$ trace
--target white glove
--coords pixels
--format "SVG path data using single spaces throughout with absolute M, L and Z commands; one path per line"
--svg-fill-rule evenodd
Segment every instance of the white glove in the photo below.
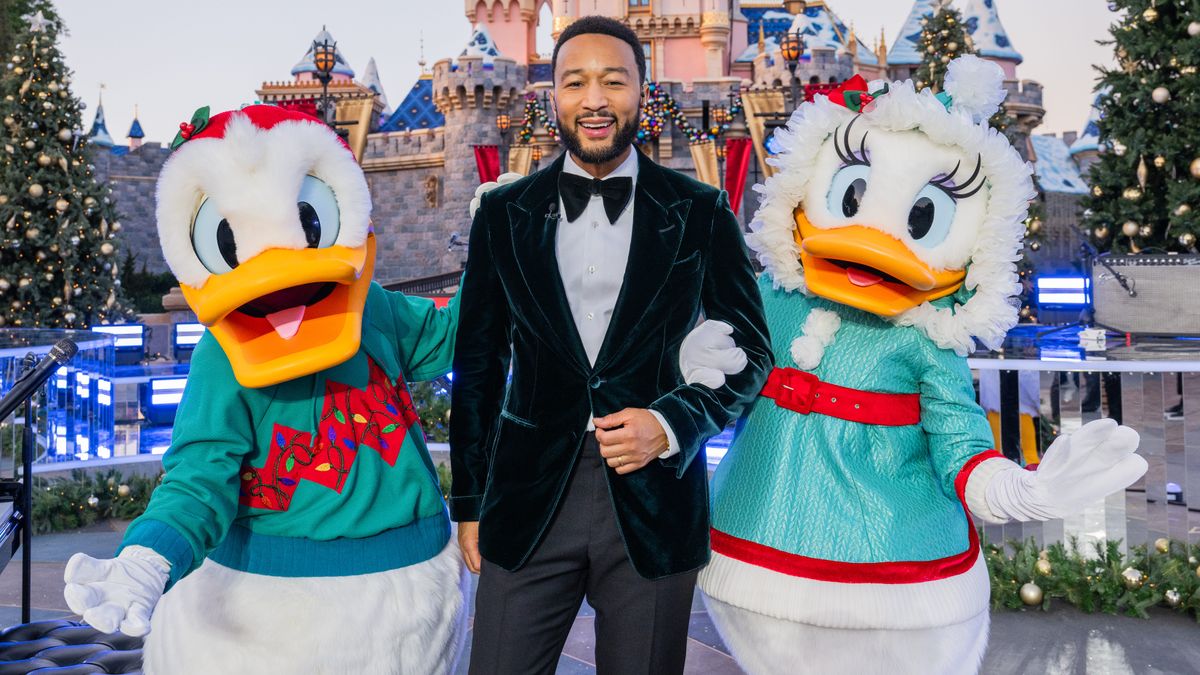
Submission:
M 508 172 L 499 176 L 496 181 L 492 181 L 486 182 L 477 187 L 475 194 L 470 203 L 469 211 L 470 217 L 473 221 L 476 212 L 480 205 L 482 195 L 487 192 L 495 188 L 515 181 L 523 177 L 520 173 Z
M 71 557 L 64 571 L 65 590 L 64 595 L 69 608 L 98 630 L 109 634 L 118 630 L 127 635 L 142 636 L 149 632 L 151 614 L 163 592 L 169 578 L 170 562 L 150 548 L 139 546 L 128 546 L 114 559 L 97 559 L 79 552 Z
M 1101 419 L 1089 423 L 1073 434 L 1061 436 L 1052 443 L 1034 472 L 1014 466 L 996 472 L 986 484 L 985 498 L 987 510 L 1002 519 L 1026 521 L 1055 519 L 1079 513 L 1086 506 L 1130 485 L 1143 476 L 1149 466 L 1144 458 L 1135 454 L 1139 441 L 1137 432 L 1110 419 Z
M 741 372 L 747 366 L 747 358 L 745 352 L 737 346 L 731 336 L 733 329 L 728 323 L 714 320 L 706 320 L 690 332 L 682 342 L 679 355 L 680 370 L 687 384 L 699 384 L 714 389 L 724 386 L 726 380 L 725 376 Z

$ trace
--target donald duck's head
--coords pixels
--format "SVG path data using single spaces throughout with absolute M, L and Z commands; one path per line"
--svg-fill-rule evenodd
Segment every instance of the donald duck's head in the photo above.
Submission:
M 760 189 L 764 197 L 747 240 L 779 288 L 804 291 L 923 330 L 937 345 L 965 354 L 974 347 L 973 336 L 990 346 L 998 343 L 1017 319 L 1013 299 L 1020 291 L 1015 265 L 1020 253 L 1028 202 L 1034 195 L 1030 169 L 1007 139 L 986 124 L 1005 97 L 1001 68 L 971 55 L 950 62 L 944 92 L 916 91 L 910 80 L 871 87 L 858 75 L 832 94 L 800 107 L 776 137 L 782 152 L 770 160 L 777 171 Z M 954 302 L 930 304 L 952 295 Z
M 364 175 L 347 145 L 329 128 L 311 116 L 268 105 L 257 105 L 208 117 L 204 108 L 183 127 L 177 149 L 161 171 L 157 194 L 157 224 L 162 249 L 190 307 L 213 334 L 228 357 L 240 385 L 260 388 L 313 373 L 347 360 L 359 349 L 362 313 L 374 263 L 374 236 L 369 229 L 370 199 Z

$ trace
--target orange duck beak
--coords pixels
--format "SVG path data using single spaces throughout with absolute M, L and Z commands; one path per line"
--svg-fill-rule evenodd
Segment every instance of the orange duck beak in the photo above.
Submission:
M 208 326 L 229 359 L 238 383 L 247 388 L 265 387 L 315 373 L 348 360 L 359 350 L 364 305 L 373 274 L 376 241 L 372 232 L 362 246 L 295 249 L 269 249 L 224 274 L 210 276 L 202 287 L 180 286 L 185 298 L 202 323 Z
M 812 225 L 800 207 L 793 212 L 796 225 L 794 236 L 801 250 L 800 257 L 807 287 L 813 294 L 884 317 L 892 317 L 929 301 L 950 295 L 960 288 L 965 278 L 965 270 L 936 271 L 922 261 L 901 241 L 877 229 L 862 224 L 823 230 Z

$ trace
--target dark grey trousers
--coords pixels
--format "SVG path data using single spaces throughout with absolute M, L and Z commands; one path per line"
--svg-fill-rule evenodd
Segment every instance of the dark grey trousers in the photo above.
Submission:
M 523 567 L 512 573 L 483 560 L 475 603 L 475 619 L 469 671 L 471 675 L 528 675 L 552 674 L 584 597 L 595 610 L 595 660 L 598 675 L 669 674 L 683 672 L 690 613 L 697 571 L 654 580 L 643 579 L 634 569 L 625 550 L 606 483 L 605 470 L 594 435 L 588 434 L 583 450 L 558 509 L 545 536 Z

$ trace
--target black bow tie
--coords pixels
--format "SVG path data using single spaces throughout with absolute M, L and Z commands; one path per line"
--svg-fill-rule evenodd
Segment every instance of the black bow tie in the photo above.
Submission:
M 559 178 L 559 193 L 563 203 L 568 221 L 574 221 L 584 212 L 591 197 L 598 194 L 602 197 L 606 214 L 611 225 L 614 223 L 627 206 L 632 196 L 633 180 L 629 177 L 617 177 L 605 179 L 588 178 L 565 172 L 561 172 Z

